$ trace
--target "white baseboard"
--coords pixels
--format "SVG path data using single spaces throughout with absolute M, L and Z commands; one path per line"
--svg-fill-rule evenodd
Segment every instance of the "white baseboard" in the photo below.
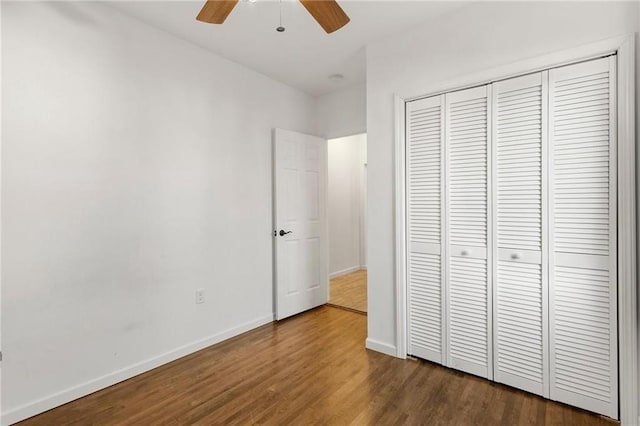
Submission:
M 356 265 L 358 266 L 355 266 L 338 271 L 330 273 L 329 278 L 331 279 L 351 273 L 355 272 L 361 269 L 362 269 L 360 265 Z
M 371 350 L 385 354 L 390 356 L 397 357 L 397 351 L 395 346 L 391 345 L 371 339 L 372 338 L 366 338 L 366 348 Z
M 11 410 L 2 414 L 1 425 L 10 425 L 95 392 L 123 381 L 213 345 L 274 321 L 274 316 L 270 315 L 246 323 L 214 335 L 210 336 L 180 347 L 168 352 L 108 374 L 70 388 Z
M 360 268 L 362 270 L 367 270 L 367 265 L 361 265 Z

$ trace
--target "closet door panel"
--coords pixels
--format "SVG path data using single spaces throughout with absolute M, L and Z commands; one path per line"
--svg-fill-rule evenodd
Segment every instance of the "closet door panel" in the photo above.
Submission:
M 447 245 L 448 249 L 446 301 L 447 323 L 447 366 L 491 379 L 491 375 L 490 300 L 488 296 L 490 269 L 487 259 L 489 235 L 488 228 L 489 165 L 488 161 L 489 139 L 488 125 L 489 121 L 488 86 L 446 94 L 446 127 L 447 143 L 446 165 Z
M 493 85 L 493 141 L 494 230 L 494 372 L 495 380 L 536 394 L 548 396 L 547 293 L 546 242 L 545 162 L 547 82 L 547 73 L 543 72 L 499 82 Z
M 442 217 L 444 210 L 443 181 L 444 157 L 443 152 L 444 134 L 444 95 L 407 103 L 406 116 L 407 145 L 408 239 L 408 304 L 409 354 L 435 362 L 443 363 L 443 302 L 442 269 L 443 249 L 442 238 L 444 222 Z
M 550 178 L 552 223 L 550 229 L 550 348 L 551 398 L 614 418 L 618 417 L 616 231 L 616 169 L 615 56 L 550 70 Z

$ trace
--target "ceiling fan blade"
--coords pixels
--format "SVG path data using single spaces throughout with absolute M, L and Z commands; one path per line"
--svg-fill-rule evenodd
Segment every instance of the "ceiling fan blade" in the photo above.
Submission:
M 238 2 L 238 0 L 207 0 L 205 4 L 197 16 L 198 21 L 215 24 L 222 24 L 226 19 Z
M 351 21 L 350 19 L 344 11 L 335 0 L 299 0 L 302 4 L 327 33 L 331 33 L 341 28 Z

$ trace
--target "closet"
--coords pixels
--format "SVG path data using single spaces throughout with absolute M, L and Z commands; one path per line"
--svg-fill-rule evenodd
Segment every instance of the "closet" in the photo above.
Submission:
M 408 354 L 614 418 L 618 418 L 616 234 L 616 129 L 615 96 L 616 56 L 612 56 L 561 67 L 406 103 L 406 153 Z

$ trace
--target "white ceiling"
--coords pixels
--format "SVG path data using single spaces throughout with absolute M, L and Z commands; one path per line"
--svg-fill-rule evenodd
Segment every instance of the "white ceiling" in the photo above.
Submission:
M 241 1 L 222 26 L 197 22 L 195 18 L 205 1 L 148 1 L 115 1 L 108 4 L 123 12 L 263 74 L 313 95 L 320 95 L 364 81 L 366 75 L 365 46 L 370 42 L 419 24 L 461 7 L 464 3 L 453 1 L 383 1 L 341 0 L 340 4 L 352 20 L 347 26 L 328 36 L 297 0 L 286 0 L 282 2 L 283 26 L 287 27 L 284 33 L 274 31 L 279 24 L 280 3 L 272 0 Z M 327 77 L 333 74 L 341 74 L 345 77 L 340 83 L 332 82 Z

